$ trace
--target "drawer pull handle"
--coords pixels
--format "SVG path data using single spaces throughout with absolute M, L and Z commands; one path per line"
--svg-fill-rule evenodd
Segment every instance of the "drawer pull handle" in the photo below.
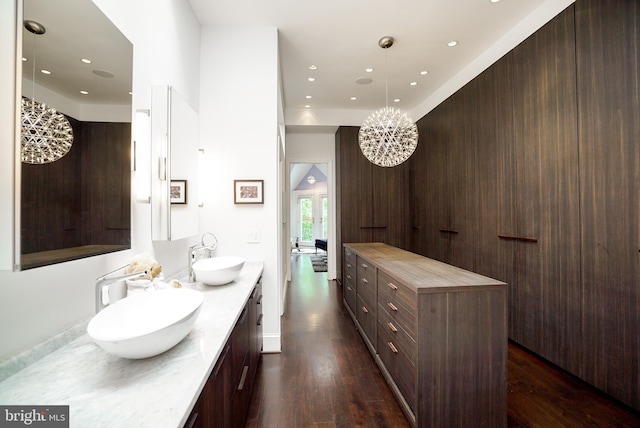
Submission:
M 387 302 L 388 307 L 392 310 L 394 311 L 398 311 L 398 309 L 393 303 L 389 302 L 388 304 Z
M 387 343 L 392 352 L 397 354 L 398 353 L 398 349 L 396 348 L 392 342 L 389 342 Z
M 351 268 L 352 266 L 349 262 L 347 265 L 348 268 Z
M 398 287 L 394 284 L 390 282 L 386 284 L 393 290 L 398 290 Z
M 364 313 L 368 313 L 369 312 L 367 308 L 364 306 L 363 305 L 362 310 Z
M 353 289 L 349 286 L 347 286 L 347 289 L 351 291 Z
M 352 279 L 351 275 L 347 275 L 347 277 L 350 281 Z
M 369 268 L 368 267 L 368 265 L 364 263 L 362 263 L 361 266 L 365 269 Z
M 362 282 L 365 284 L 369 283 L 367 282 L 369 281 L 365 278 L 362 278 Z
M 392 324 L 394 323 L 388 322 L 388 324 L 387 324 L 389 328 L 392 332 L 398 332 L 397 328 Z

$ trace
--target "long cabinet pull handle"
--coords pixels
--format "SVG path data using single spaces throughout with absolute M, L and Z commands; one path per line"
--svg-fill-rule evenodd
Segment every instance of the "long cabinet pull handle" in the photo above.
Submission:
M 398 332 L 397 328 L 392 324 L 394 323 L 388 322 L 388 324 L 387 324 L 389 328 L 392 332 Z
M 394 284 L 390 282 L 386 284 L 388 285 L 387 286 L 393 290 L 398 290 L 398 287 Z
M 537 238 L 529 237 L 523 237 L 504 235 L 498 235 L 499 238 L 505 240 L 512 240 L 526 242 L 538 242 Z
M 243 370 L 239 384 L 238 389 L 239 391 L 243 390 L 246 379 L 247 374 L 249 366 L 244 366 Z
M 392 352 L 397 354 L 398 353 L 398 349 L 396 348 L 392 342 L 387 342 L 387 344 L 391 350 Z
M 367 308 L 364 306 L 363 305 L 362 310 L 364 313 L 368 313 L 369 312 Z
M 398 309 L 393 303 L 389 302 L 388 304 L 387 302 L 387 305 L 390 309 L 394 311 L 398 311 Z
M 449 229 L 439 229 L 439 231 L 445 233 L 458 234 L 459 232 L 460 231 Z

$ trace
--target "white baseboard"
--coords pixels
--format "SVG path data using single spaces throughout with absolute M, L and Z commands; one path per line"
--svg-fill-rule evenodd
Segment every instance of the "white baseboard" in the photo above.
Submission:
M 263 335 L 263 353 L 281 353 L 281 338 L 279 334 L 277 335 Z

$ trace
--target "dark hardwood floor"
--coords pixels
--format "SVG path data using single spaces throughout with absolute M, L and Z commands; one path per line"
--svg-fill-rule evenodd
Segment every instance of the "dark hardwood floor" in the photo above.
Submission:
M 285 314 L 282 318 L 282 354 L 263 354 L 256 381 L 246 426 L 263 428 L 334 427 L 409 427 L 408 423 L 342 304 L 342 294 L 335 281 L 327 281 L 327 273 L 314 273 L 308 255 L 292 255 L 292 277 L 286 301 Z M 640 416 L 572 376 L 550 365 L 516 345 L 509 343 L 508 426 L 514 427 L 640 427 Z

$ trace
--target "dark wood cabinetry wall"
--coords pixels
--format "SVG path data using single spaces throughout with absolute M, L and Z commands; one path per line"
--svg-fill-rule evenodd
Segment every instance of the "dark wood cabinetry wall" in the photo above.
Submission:
M 640 4 L 634 1 L 579 0 L 424 117 L 418 121 L 420 139 L 417 151 L 396 173 L 406 181 L 387 181 L 388 187 L 377 187 L 380 168 L 369 168 L 357 145 L 357 127 L 341 128 L 335 136 L 338 171 L 338 245 L 344 242 L 363 242 L 369 237 L 351 233 L 364 223 L 359 214 L 377 209 L 371 200 L 357 201 L 361 192 L 388 192 L 385 200 L 405 207 L 409 216 L 398 215 L 396 228 L 381 236 L 381 241 L 509 283 L 509 334 L 510 338 L 636 409 L 640 409 L 640 133 Z M 395 243 L 389 235 L 399 233 Z

